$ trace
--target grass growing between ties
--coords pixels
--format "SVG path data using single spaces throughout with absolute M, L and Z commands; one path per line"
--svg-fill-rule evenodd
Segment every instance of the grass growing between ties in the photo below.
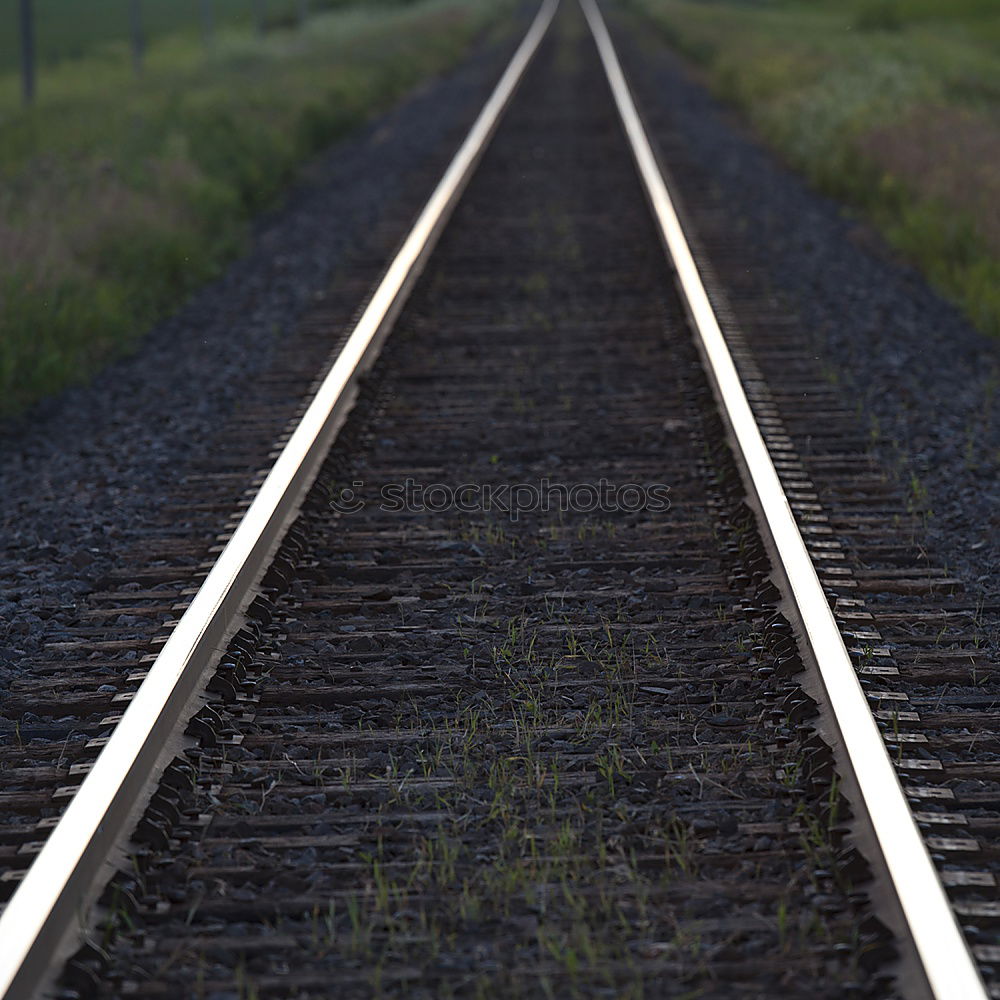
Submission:
M 651 705 L 641 689 L 651 678 L 687 675 L 660 650 L 651 627 L 634 627 L 627 614 L 609 615 L 584 625 L 557 602 L 507 617 L 482 586 L 472 585 L 466 627 L 472 633 L 493 632 L 488 651 L 463 650 L 473 684 L 434 729 L 417 704 L 399 706 L 392 728 L 413 738 L 392 743 L 375 766 L 363 765 L 358 781 L 385 783 L 369 822 L 373 832 L 358 859 L 363 870 L 354 889 L 313 908 L 305 929 L 300 915 L 278 923 L 276 932 L 307 940 L 318 959 L 333 956 L 367 982 L 370 995 L 399 993 L 407 983 L 434 984 L 435 995 L 588 997 L 598 995 L 635 998 L 657 994 L 668 981 L 685 996 L 700 996 L 716 962 L 739 961 L 752 954 L 800 954 L 836 945 L 844 928 L 786 901 L 798 891 L 819 892 L 792 870 L 781 869 L 754 920 L 730 919 L 727 907 L 740 905 L 739 879 L 726 854 L 759 851 L 743 864 L 740 877 L 759 877 L 769 845 L 742 839 L 734 816 L 728 841 L 713 824 L 691 825 L 709 800 L 720 799 L 719 817 L 774 791 L 766 779 L 749 777 L 746 768 L 766 763 L 747 742 L 687 741 L 687 716 L 704 710 L 696 704 Z M 798 809 L 790 838 L 803 838 L 805 856 L 817 868 L 830 862 L 821 821 Z M 455 969 L 464 970 L 463 988 L 453 995 Z M 794 772 L 782 780 L 794 790 Z
M 890 244 L 915 264 L 984 331 L 1000 335 L 1000 117 L 1000 64 L 995 57 L 1000 38 L 1000 7 L 988 0 L 784 0 L 757 4 L 726 0 L 704 4 L 689 0 L 631 0 L 630 6 L 650 18 L 670 43 L 703 67 L 714 93 L 743 110 L 759 134 L 819 188 L 861 210 L 878 227 Z
M 46 69 L 35 108 L 21 109 L 16 73 L 0 76 L 0 415 L 14 411 L 91 373 L 109 358 L 128 349 L 153 322 L 213 275 L 244 245 L 251 217 L 276 199 L 303 160 L 394 101 L 420 81 L 453 65 L 503 7 L 480 0 L 424 0 L 409 4 L 347 7 L 310 18 L 306 30 L 291 27 L 259 35 L 248 26 L 220 29 L 211 60 L 196 32 L 158 36 L 150 46 L 142 79 L 134 79 L 125 45 L 109 44 Z

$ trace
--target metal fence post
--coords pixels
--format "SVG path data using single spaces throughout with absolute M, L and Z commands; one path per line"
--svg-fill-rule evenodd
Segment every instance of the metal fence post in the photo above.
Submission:
M 255 0 L 255 10 L 257 30 L 262 36 L 266 30 L 266 7 L 265 0 Z
M 213 4 L 211 0 L 201 0 L 201 14 L 203 35 L 206 48 L 210 53 L 214 48 L 214 40 L 215 30 Z
M 24 105 L 29 105 L 34 101 L 36 88 L 36 47 L 33 0 L 19 0 L 21 56 L 22 93 Z
M 130 0 L 130 29 L 133 67 L 137 76 L 142 74 L 145 43 L 143 28 L 142 5 L 141 0 Z

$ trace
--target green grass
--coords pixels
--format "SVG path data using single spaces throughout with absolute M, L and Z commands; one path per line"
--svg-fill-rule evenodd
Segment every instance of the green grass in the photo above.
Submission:
M 129 37 L 129 12 L 127 0 L 89 0 L 85 4 L 75 0 L 34 0 L 38 59 L 43 65 L 87 55 L 97 46 L 125 40 Z M 183 30 L 199 31 L 200 27 L 200 0 L 145 0 L 143 9 L 146 30 L 154 37 Z M 0 72 L 11 72 L 19 66 L 19 0 L 0 0 Z M 250 0 L 213 0 L 216 20 L 219 24 L 250 23 L 253 9 Z
M 276 199 L 302 161 L 425 78 L 454 64 L 503 6 L 480 0 L 428 0 L 404 6 L 360 7 L 335 11 L 312 18 L 307 31 L 278 30 L 261 37 L 248 28 L 233 27 L 220 34 L 214 59 L 206 60 L 199 38 L 181 33 L 164 37 L 151 46 L 143 79 L 134 81 L 125 48 L 110 46 L 48 69 L 38 105 L 27 112 L 20 107 L 16 73 L 0 79 L 0 412 L 13 412 L 75 380 L 85 378 L 114 355 L 131 348 L 150 325 L 215 273 L 243 246 L 251 216 Z
M 44 65 L 88 55 L 96 48 L 126 41 L 129 37 L 129 0 L 34 0 L 38 59 Z M 144 30 L 152 40 L 166 34 L 181 33 L 200 34 L 204 27 L 203 0 L 142 0 Z M 0 74 L 11 71 L 19 67 L 19 0 L 0 0 Z M 216 27 L 251 25 L 255 19 L 255 0 L 209 0 L 212 20 Z M 298 0 L 264 0 L 265 23 L 291 22 L 298 17 Z M 307 0 L 312 12 L 347 5 L 351 0 Z M 404 3 L 408 0 L 367 0 L 382 4 Z
M 751 4 L 737 0 L 632 0 L 631 6 L 653 21 L 668 41 L 701 66 L 716 94 L 743 110 L 761 136 L 820 189 L 863 211 L 895 248 L 924 270 L 936 287 L 959 304 L 982 330 L 1000 335 L 1000 115 L 1000 6 L 989 0 L 781 0 Z

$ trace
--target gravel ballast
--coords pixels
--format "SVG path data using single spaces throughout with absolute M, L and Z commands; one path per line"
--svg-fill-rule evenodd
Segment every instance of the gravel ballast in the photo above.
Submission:
M 109 366 L 89 385 L 72 388 L 0 429 L 0 518 L 4 542 L 0 555 L 0 727 L 10 728 L 16 720 L 3 718 L 3 692 L 14 675 L 23 676 L 46 643 L 62 638 L 76 606 L 148 531 L 186 468 L 211 459 L 211 438 L 237 411 L 240 402 L 277 362 L 292 330 L 340 270 L 352 267 L 352 256 L 370 233 L 387 220 L 400 220 L 399 240 L 499 76 L 518 31 L 511 31 L 502 43 L 483 41 L 458 70 L 427 83 L 388 114 L 379 117 L 308 166 L 283 205 L 257 223 L 249 252 L 172 316 L 149 333 L 136 353 Z
M 638 38 L 649 25 L 622 17 L 616 29 L 622 56 L 654 140 L 673 130 L 684 136 L 686 147 L 679 183 L 681 198 L 707 199 L 726 216 L 741 244 L 752 248 L 753 280 L 799 321 L 800 334 L 812 347 L 820 364 L 858 412 L 876 456 L 905 485 L 915 505 L 933 512 L 926 520 L 928 545 L 968 582 L 992 591 L 1000 562 L 1000 426 L 996 394 L 1000 381 L 1000 343 L 976 330 L 953 305 L 942 299 L 915 270 L 899 260 L 871 229 L 836 202 L 819 195 L 744 129 L 734 112 L 713 98 L 686 65 L 656 38 Z

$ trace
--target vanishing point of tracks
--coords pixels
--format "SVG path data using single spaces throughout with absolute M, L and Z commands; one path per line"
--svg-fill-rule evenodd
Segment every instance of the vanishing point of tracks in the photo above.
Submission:
M 241 474 L 221 466 L 173 519 L 222 531 L 210 560 L 167 538 L 94 597 L 76 641 L 57 644 L 47 684 L 11 689 L 32 715 L 3 757 L 5 907 L 0 918 L 0 988 L 6 996 L 478 996 L 979 997 L 997 994 L 1000 779 L 992 695 L 977 682 L 976 638 L 983 614 L 953 580 L 914 555 L 900 497 L 871 467 L 845 413 L 777 322 L 737 326 L 743 302 L 726 302 L 732 262 L 706 242 L 692 257 L 597 7 L 546 4 L 430 203 L 275 450 L 272 471 L 237 505 Z M 267 425 L 267 386 L 256 425 Z

